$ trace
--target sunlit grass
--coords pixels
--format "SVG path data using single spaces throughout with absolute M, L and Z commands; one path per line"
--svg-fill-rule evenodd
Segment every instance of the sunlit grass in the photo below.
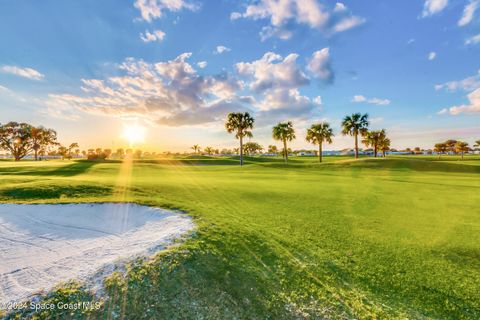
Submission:
M 480 319 L 480 213 L 478 206 L 480 197 L 480 156 L 469 156 L 463 161 L 449 157 L 404 156 L 381 159 L 367 158 L 356 161 L 348 157 L 325 157 L 326 163 L 318 164 L 315 158 L 295 158 L 286 166 L 281 159 L 248 158 L 245 167 L 236 166 L 237 160 L 196 157 L 110 163 L 75 161 L 21 162 L 0 162 L 0 200 L 6 202 L 133 201 L 146 204 L 185 210 L 195 217 L 198 228 L 196 235 L 181 246 L 161 255 L 151 262 L 134 264 L 127 277 L 113 277 L 108 283 L 105 309 L 90 318 L 107 318 L 123 314 L 126 318 L 179 318 L 356 318 L 365 319 L 416 318 Z M 74 299 L 75 290 L 61 294 L 61 299 Z

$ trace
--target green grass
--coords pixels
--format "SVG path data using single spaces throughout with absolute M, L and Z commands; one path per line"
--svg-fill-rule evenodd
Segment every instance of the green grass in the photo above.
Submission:
M 364 319 L 480 319 L 480 157 L 469 156 L 463 161 L 453 157 L 416 157 L 352 160 L 347 157 L 325 157 L 326 163 L 318 164 L 315 158 L 294 158 L 287 167 L 280 159 L 249 158 L 245 167 L 233 166 L 237 160 L 200 157 L 135 162 L 130 170 L 118 162 L 55 161 L 47 162 L 0 162 L 0 202 L 68 202 L 133 201 L 144 204 L 185 210 L 195 218 L 198 228 L 190 239 L 147 262 L 138 261 L 132 264 L 126 274 L 115 274 L 107 280 L 102 310 L 71 314 L 71 318 L 112 319 L 120 318 L 217 319 L 301 319 L 305 318 Z M 75 284 L 49 294 L 49 301 L 88 299 L 93 298 Z M 45 319 L 53 315 L 47 312 L 35 315 Z

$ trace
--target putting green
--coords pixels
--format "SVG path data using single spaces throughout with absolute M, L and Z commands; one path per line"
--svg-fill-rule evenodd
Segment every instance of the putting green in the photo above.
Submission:
M 190 158 L 143 161 L 131 163 L 71 161 L 31 162 L 0 162 L 0 201 L 5 202 L 64 202 L 133 201 L 144 204 L 185 210 L 193 216 L 200 229 L 192 239 L 147 263 L 139 262 L 132 265 L 126 276 L 114 275 L 108 282 L 102 310 L 76 311 L 78 317 L 105 318 L 114 314 L 130 319 L 155 317 L 176 318 L 318 318 L 403 319 L 407 318 L 480 319 L 480 158 L 471 156 L 462 161 L 457 157 L 418 157 L 355 160 L 342 157 L 326 157 L 324 164 L 317 164 L 315 158 L 293 158 L 288 166 L 279 159 L 249 159 L 243 168 L 235 165 L 236 159 Z M 92 298 L 75 284 L 51 294 L 47 301 L 73 301 Z M 57 311 L 44 311 L 43 318 L 48 316 Z

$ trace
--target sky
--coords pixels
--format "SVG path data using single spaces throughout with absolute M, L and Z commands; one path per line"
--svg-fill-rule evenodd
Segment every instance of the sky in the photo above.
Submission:
M 341 135 L 340 121 L 346 115 L 358 112 L 369 114 L 372 130 L 385 128 L 395 148 L 417 147 L 432 148 L 433 144 L 451 138 L 472 143 L 480 138 L 480 0 L 379 0 L 375 1 L 277 0 L 236 1 L 232 0 L 91 0 L 73 1 L 0 0 L 0 124 L 11 121 L 24 122 L 56 129 L 61 143 L 78 142 L 83 150 L 92 147 L 115 148 L 129 144 L 123 132 L 130 128 L 145 127 L 145 139 L 134 147 L 156 151 L 183 151 L 195 144 L 223 149 L 237 147 L 235 137 L 225 131 L 224 122 L 229 112 L 248 112 L 256 119 L 252 140 L 266 147 L 272 144 L 281 145 L 270 137 L 272 126 L 281 121 L 292 121 L 298 137 L 291 145 L 293 149 L 314 148 L 305 141 L 306 130 L 311 124 L 326 121 L 334 128 L 334 142 L 323 149 L 334 150 L 352 147 L 354 139 Z

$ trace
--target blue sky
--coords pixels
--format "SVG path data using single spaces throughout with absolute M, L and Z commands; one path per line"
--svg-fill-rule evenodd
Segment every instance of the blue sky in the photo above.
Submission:
M 386 128 L 394 147 L 432 147 L 433 143 L 449 138 L 461 139 L 471 143 L 480 137 L 480 0 L 449 0 L 375 1 L 375 5 L 362 1 L 288 0 L 232 1 L 144 0 L 66 1 L 2 0 L 0 4 L 0 122 L 24 121 L 56 128 L 63 143 L 78 141 L 83 148 L 97 146 L 113 148 L 124 144 L 121 134 L 124 127 L 135 123 L 147 127 L 147 138 L 141 147 L 159 150 L 187 150 L 192 144 L 209 145 L 220 148 L 236 146 L 235 138 L 224 131 L 223 122 L 227 113 L 233 111 L 249 111 L 256 117 L 256 127 L 253 140 L 265 146 L 275 143 L 270 136 L 271 127 L 279 121 L 292 120 L 297 130 L 297 139 L 292 146 L 299 148 L 308 146 L 303 137 L 307 126 L 318 121 L 330 121 L 337 135 L 329 149 L 350 147 L 352 138 L 340 136 L 339 122 L 347 113 L 369 112 L 374 129 Z

